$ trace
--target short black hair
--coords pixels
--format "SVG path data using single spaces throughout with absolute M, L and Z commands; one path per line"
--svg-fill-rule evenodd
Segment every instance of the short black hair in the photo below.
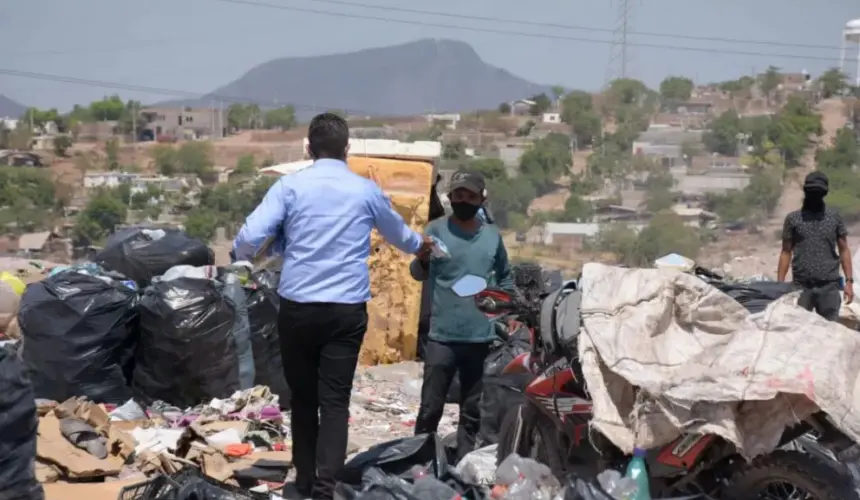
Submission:
M 340 159 L 345 160 L 345 153 L 349 140 L 349 131 L 347 123 L 343 118 L 333 113 L 326 112 L 315 116 L 311 121 L 308 130 L 308 134 L 309 150 L 315 159 L 326 158 Z

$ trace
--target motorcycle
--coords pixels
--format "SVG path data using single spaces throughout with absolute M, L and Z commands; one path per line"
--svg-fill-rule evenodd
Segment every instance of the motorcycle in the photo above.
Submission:
M 533 328 L 531 351 L 518 356 L 504 368 L 506 374 L 531 373 L 534 377 L 524 390 L 524 402 L 508 411 L 502 420 L 498 450 L 498 462 L 513 453 L 532 458 L 547 465 L 559 479 L 571 473 L 590 478 L 607 469 L 623 470 L 630 459 L 609 440 L 591 428 L 592 404 L 575 348 L 580 325 L 579 307 L 582 293 L 572 281 L 544 297 Z M 714 435 L 687 434 L 660 449 L 650 450 L 647 459 L 653 496 L 704 495 L 729 500 L 777 499 L 858 500 L 850 475 L 838 464 L 819 455 L 793 450 L 780 449 L 749 462 L 742 458 L 732 444 Z M 824 413 L 818 413 L 785 430 L 779 446 L 785 445 L 811 432 L 818 436 L 817 444 L 828 449 L 840 461 L 856 450 L 855 443 L 836 428 Z M 511 314 L 522 308 L 521 302 L 500 290 L 474 290 L 480 283 L 473 280 L 471 288 L 477 305 L 487 315 Z

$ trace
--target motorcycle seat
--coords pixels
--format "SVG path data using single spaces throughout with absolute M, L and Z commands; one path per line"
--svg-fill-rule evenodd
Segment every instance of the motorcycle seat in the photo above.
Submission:
M 570 349 L 574 347 L 580 330 L 581 322 L 580 308 L 581 304 L 581 293 L 575 281 L 568 281 L 557 290 L 549 294 L 541 304 L 540 319 L 540 341 L 546 352 L 555 353 L 562 349 Z

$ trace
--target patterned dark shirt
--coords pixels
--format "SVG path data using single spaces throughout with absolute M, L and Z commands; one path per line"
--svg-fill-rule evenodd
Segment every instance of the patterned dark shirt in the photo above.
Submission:
M 847 236 L 847 230 L 841 216 L 835 211 L 827 207 L 824 212 L 794 211 L 785 217 L 782 237 L 783 241 L 791 242 L 793 246 L 792 269 L 793 282 L 804 284 L 811 284 L 838 281 L 840 276 L 839 268 L 840 262 L 837 247 L 838 240 Z

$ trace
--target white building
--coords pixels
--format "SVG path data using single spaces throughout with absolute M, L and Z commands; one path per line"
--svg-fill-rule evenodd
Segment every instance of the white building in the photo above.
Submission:
M 542 123 L 549 124 L 557 124 L 561 123 L 561 114 L 556 112 L 549 112 L 542 115 Z

